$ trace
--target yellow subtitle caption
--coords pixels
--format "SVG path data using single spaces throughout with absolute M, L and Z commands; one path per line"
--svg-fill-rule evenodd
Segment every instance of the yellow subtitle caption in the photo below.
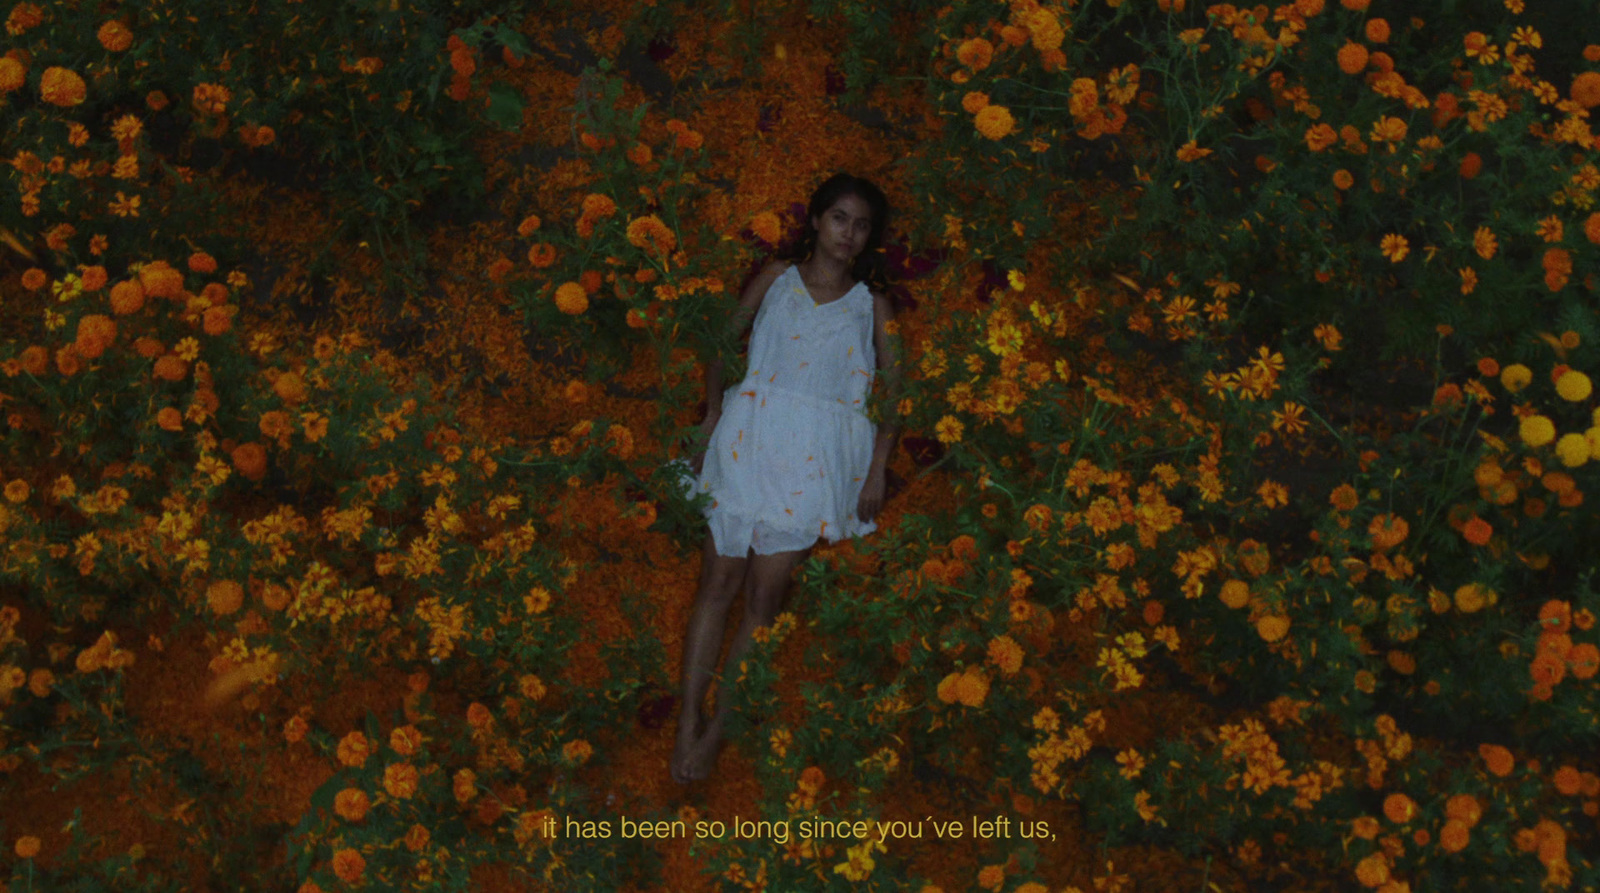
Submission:
M 702 819 L 694 821 L 637 819 L 622 815 L 612 820 L 547 816 L 538 829 L 544 838 L 601 839 L 769 839 L 782 846 L 792 839 L 803 840 L 987 840 L 1026 839 L 1052 841 L 1057 838 L 1046 821 L 1016 819 L 1006 816 L 941 819 L 931 815 L 919 820 L 834 819 L 818 818 L 771 820 L 735 816 L 729 821 Z

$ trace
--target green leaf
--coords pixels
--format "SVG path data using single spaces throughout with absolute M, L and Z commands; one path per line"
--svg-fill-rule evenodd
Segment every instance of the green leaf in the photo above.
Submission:
M 520 129 L 524 104 L 520 95 L 512 86 L 496 83 L 489 88 L 489 103 L 487 115 L 490 121 L 502 129 L 514 132 Z

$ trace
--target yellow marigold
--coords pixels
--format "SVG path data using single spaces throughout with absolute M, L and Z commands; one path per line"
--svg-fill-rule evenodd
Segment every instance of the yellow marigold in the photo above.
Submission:
M 1238 579 L 1228 579 L 1222 586 L 1219 592 L 1219 597 L 1225 606 L 1234 609 L 1239 609 L 1244 607 L 1249 603 L 1250 595 L 1248 584 Z
M 557 307 L 561 312 L 571 315 L 578 315 L 583 313 L 588 309 L 589 303 L 587 293 L 579 283 L 569 281 L 558 287 L 555 294 L 555 302 Z
M 1015 126 L 1014 118 L 1006 107 L 989 103 L 977 112 L 974 119 L 976 129 L 984 136 L 992 140 L 999 140 L 1012 133 Z
M 1586 463 L 1590 458 L 1591 451 L 1589 438 L 1585 434 L 1575 433 L 1564 434 L 1556 441 L 1555 452 L 1564 466 L 1570 468 L 1578 467 Z
M 1500 375 L 1501 384 L 1508 391 L 1514 393 L 1518 392 L 1530 384 L 1533 378 L 1531 369 L 1522 363 L 1515 363 L 1502 368 Z
M 1540 415 L 1531 415 L 1521 419 L 1519 427 L 1519 437 L 1527 445 L 1533 447 L 1540 447 L 1549 444 L 1555 437 L 1556 430 L 1552 421 L 1547 417 Z
M 26 68 L 16 59 L 8 56 L 0 57 L 0 94 L 13 92 L 23 87 L 26 79 Z
M 956 53 L 957 59 L 963 64 L 974 71 L 978 71 L 985 68 L 991 63 L 993 55 L 993 46 L 991 42 L 983 38 L 974 38 L 965 41 L 958 46 Z
M 1592 392 L 1592 382 L 1586 374 L 1575 370 L 1569 370 L 1556 381 L 1556 389 L 1558 394 L 1567 401 L 1576 402 L 1582 401 L 1588 398 Z
M 1358 74 L 1366 68 L 1369 60 L 1369 53 L 1366 47 L 1360 44 L 1352 42 L 1348 42 L 1337 51 L 1337 60 L 1340 70 L 1346 74 L 1351 75 Z
M 959 442 L 962 438 L 964 426 L 960 420 L 950 415 L 944 415 L 936 425 L 936 431 L 937 439 L 942 443 L 952 443 Z
M 132 32 L 122 22 L 115 20 L 106 21 L 98 30 L 97 37 L 102 46 L 109 52 L 122 52 L 131 47 L 133 40 Z
M 660 255 L 670 254 L 677 247 L 677 239 L 672 230 L 656 215 L 648 215 L 630 220 L 627 227 L 627 240 L 636 247 Z
M 46 69 L 41 79 L 41 96 L 44 101 L 60 107 L 73 107 L 85 101 L 87 88 L 83 78 L 72 70 L 58 66 L 54 66 Z

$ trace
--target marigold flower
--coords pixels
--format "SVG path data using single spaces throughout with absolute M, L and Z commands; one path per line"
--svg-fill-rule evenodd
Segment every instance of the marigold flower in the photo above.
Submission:
M 558 309 L 563 313 L 570 315 L 578 315 L 583 313 L 588 309 L 589 303 L 588 296 L 582 285 L 569 281 L 558 287 L 555 293 L 555 302 Z
M 518 225 L 518 234 L 525 237 L 530 235 L 541 227 L 542 220 L 536 215 L 529 214 Z
M 626 231 L 628 241 L 636 247 L 661 255 L 669 254 L 677 247 L 677 239 L 672 230 L 654 214 L 629 220 Z
M 1586 109 L 1593 108 L 1600 104 L 1600 72 L 1590 71 L 1578 73 L 1574 78 L 1569 92 L 1573 102 Z
M 18 60 L 9 56 L 0 56 L 0 95 L 12 92 L 22 88 L 26 81 L 26 69 Z
M 951 415 L 944 415 L 936 425 L 936 437 L 942 443 L 955 443 L 961 440 L 964 428 L 963 422 Z
M 1380 248 L 1384 256 L 1394 263 L 1398 263 L 1409 254 L 1409 242 L 1403 235 L 1391 233 L 1383 237 L 1380 244 Z
M 1592 382 L 1586 374 L 1574 370 L 1570 370 L 1561 375 L 1555 383 L 1557 392 L 1563 399 L 1572 402 L 1579 402 L 1587 399 L 1592 392 Z
M 581 765 L 587 762 L 593 754 L 593 748 L 587 741 L 579 739 L 565 743 L 562 751 L 564 759 L 571 765 Z
M 1497 776 L 1502 777 L 1509 775 L 1514 766 L 1514 760 L 1510 751 L 1499 744 L 1480 744 L 1478 751 L 1484 761 L 1489 772 Z
M 1475 613 L 1492 603 L 1493 592 L 1477 582 L 1464 584 L 1456 589 L 1454 593 L 1454 602 L 1457 609 L 1463 613 Z
M 388 765 L 385 769 L 383 783 L 386 791 L 393 797 L 400 799 L 407 799 L 415 795 L 419 778 L 419 772 L 415 766 L 407 762 L 401 762 Z
M 1020 670 L 1024 657 L 1022 649 L 1010 636 L 1002 635 L 990 641 L 987 651 L 987 655 L 989 662 L 995 665 L 1006 676 L 1014 675 Z
M 1477 798 L 1470 794 L 1462 793 L 1451 796 L 1447 801 L 1445 807 L 1445 813 L 1448 818 L 1460 821 L 1469 828 L 1477 823 L 1482 814 L 1482 808 Z
M 962 98 L 962 107 L 967 113 L 975 115 L 989 104 L 989 98 L 986 93 L 979 91 L 969 91 Z
M 146 296 L 173 299 L 180 299 L 184 293 L 183 275 L 164 261 L 156 261 L 143 266 L 138 273 L 140 283 Z
M 41 79 L 41 96 L 44 101 L 60 107 L 71 107 L 82 103 L 86 99 L 87 86 L 82 77 L 72 70 L 57 66 L 53 66 L 46 69 Z
M 14 851 L 17 857 L 23 859 L 31 859 L 39 854 L 41 847 L 40 839 L 32 835 L 24 835 L 15 840 Z
M 1444 851 L 1452 853 L 1458 852 L 1465 848 L 1469 841 L 1470 836 L 1469 825 L 1460 819 L 1451 818 L 1445 822 L 1440 831 L 1439 844 Z
M 231 100 L 231 91 L 221 85 L 206 83 L 197 84 L 192 93 L 192 101 L 197 110 L 203 114 L 214 115 L 220 115 L 225 112 L 227 103 Z
M 1373 518 L 1368 527 L 1368 532 L 1372 539 L 1374 549 L 1380 551 L 1387 550 L 1405 540 L 1409 532 L 1409 524 L 1405 519 L 1389 512 Z
M 97 38 L 103 47 L 110 52 L 122 52 L 131 47 L 133 40 L 132 32 L 122 22 L 115 20 L 109 20 L 101 25 L 97 32 Z
M 1352 510 L 1359 504 L 1359 495 L 1353 486 L 1347 483 L 1338 486 L 1330 494 L 1330 503 L 1336 509 L 1347 512 Z
M 1527 445 L 1533 447 L 1540 447 L 1549 444 L 1555 437 L 1556 430 L 1552 421 L 1547 417 L 1535 414 L 1522 418 L 1519 425 L 1519 437 Z
M 956 58 L 965 66 L 974 71 L 984 70 L 992 61 L 994 48 L 991 42 L 983 38 L 974 38 L 961 42 L 956 51 Z
M 260 443 L 251 442 L 238 445 L 231 453 L 231 457 L 234 468 L 246 478 L 252 481 L 259 481 L 264 477 L 266 469 L 266 453 L 264 448 Z
M 991 140 L 999 140 L 1012 133 L 1015 127 L 1015 121 L 1007 107 L 994 104 L 987 104 L 974 115 L 974 124 L 979 133 Z
M 1585 236 L 1591 243 L 1600 244 L 1600 210 L 1592 213 L 1586 218 L 1584 225 L 1584 232 Z
M 1250 595 L 1248 584 L 1238 579 L 1228 579 L 1222 586 L 1219 592 L 1219 597 L 1226 606 L 1233 609 L 1241 609 L 1249 603 Z
M 1473 545 L 1482 546 L 1487 544 L 1492 535 L 1492 526 L 1483 519 L 1475 515 L 1464 524 L 1461 531 L 1464 538 Z M 1587 452 L 1587 447 L 1585 443 L 1585 452 Z
M 550 244 L 540 242 L 530 247 L 527 257 L 530 264 L 538 268 L 547 268 L 555 262 L 556 256 L 556 249 Z
M 1356 878 L 1362 885 L 1371 888 L 1377 888 L 1388 882 L 1390 875 L 1388 864 L 1382 854 L 1373 853 L 1360 860 L 1355 869 Z
M 1525 364 L 1515 363 L 1503 368 L 1500 374 L 1500 380 L 1503 387 L 1508 391 L 1514 393 L 1519 392 L 1530 384 L 1533 378 L 1531 370 Z
M 116 324 L 111 318 L 101 314 L 89 314 L 80 318 L 76 333 L 75 348 L 80 355 L 87 359 L 95 359 L 102 355 L 115 339 L 117 332 Z
M 1488 357 L 1484 357 L 1477 361 L 1476 367 L 1480 375 L 1487 377 L 1497 377 L 1500 373 L 1500 368 L 1498 363 L 1494 358 Z
M 355 788 L 347 788 L 338 792 L 335 797 L 334 806 L 335 813 L 349 822 L 356 822 L 361 821 L 369 810 L 370 802 L 365 792 Z
M 174 354 L 166 354 L 156 359 L 153 369 L 153 373 L 156 378 L 168 381 L 181 381 L 188 373 L 188 363 Z
M 1395 792 L 1389 794 L 1385 799 L 1383 805 L 1383 812 L 1390 821 L 1399 824 L 1407 823 L 1416 815 L 1417 809 L 1416 803 L 1404 793 Z
M 283 729 L 283 734 L 286 742 L 292 744 L 303 740 L 309 729 L 308 723 L 303 716 L 295 715 L 285 722 Z
M 1349 190 L 1354 184 L 1354 176 L 1347 170 L 1342 168 L 1335 171 L 1332 177 L 1332 181 L 1336 188 L 1342 191 Z
M 366 864 L 364 859 L 356 849 L 344 848 L 334 852 L 332 859 L 332 866 L 335 873 L 341 880 L 348 884 L 352 884 L 359 880 L 364 872 Z
M 207 603 L 214 614 L 224 616 L 236 612 L 243 606 L 244 596 L 243 588 L 238 582 L 231 580 L 216 580 L 209 584 L 206 595 Z
M 1175 157 L 1181 162 L 1190 163 L 1199 160 L 1212 154 L 1214 150 L 1199 147 L 1194 139 L 1190 139 L 1176 150 Z
M 1574 645 L 1567 655 L 1567 663 L 1574 677 L 1585 680 L 1593 678 L 1600 667 L 1600 649 L 1593 643 L 1584 642 Z
M 1256 627 L 1258 634 L 1264 641 L 1271 642 L 1279 641 L 1285 637 L 1290 627 L 1290 620 L 1287 616 L 1279 615 L 1266 615 L 1257 620 Z
M 1591 448 L 1590 441 L 1587 435 L 1573 432 L 1563 435 L 1556 442 L 1555 451 L 1559 459 L 1565 467 L 1576 468 L 1586 463 L 1591 457 Z
M 1337 64 L 1343 73 L 1350 75 L 1358 74 L 1366 68 L 1369 60 L 1369 52 L 1364 45 L 1353 42 L 1348 42 L 1337 51 Z

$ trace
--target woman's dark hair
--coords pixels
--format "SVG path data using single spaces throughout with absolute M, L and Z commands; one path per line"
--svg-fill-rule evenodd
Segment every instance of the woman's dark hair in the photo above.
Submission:
M 871 212 L 871 229 L 865 247 L 855 260 L 851 273 L 854 278 L 881 292 L 889 287 L 886 259 L 881 249 L 890 211 L 888 199 L 882 191 L 869 180 L 844 173 L 836 173 L 821 184 L 812 194 L 803 223 L 803 230 L 799 239 L 789 250 L 780 254 L 779 259 L 799 262 L 809 257 L 815 249 L 817 233 L 811 219 L 819 218 L 845 195 L 855 195 L 867 203 Z

